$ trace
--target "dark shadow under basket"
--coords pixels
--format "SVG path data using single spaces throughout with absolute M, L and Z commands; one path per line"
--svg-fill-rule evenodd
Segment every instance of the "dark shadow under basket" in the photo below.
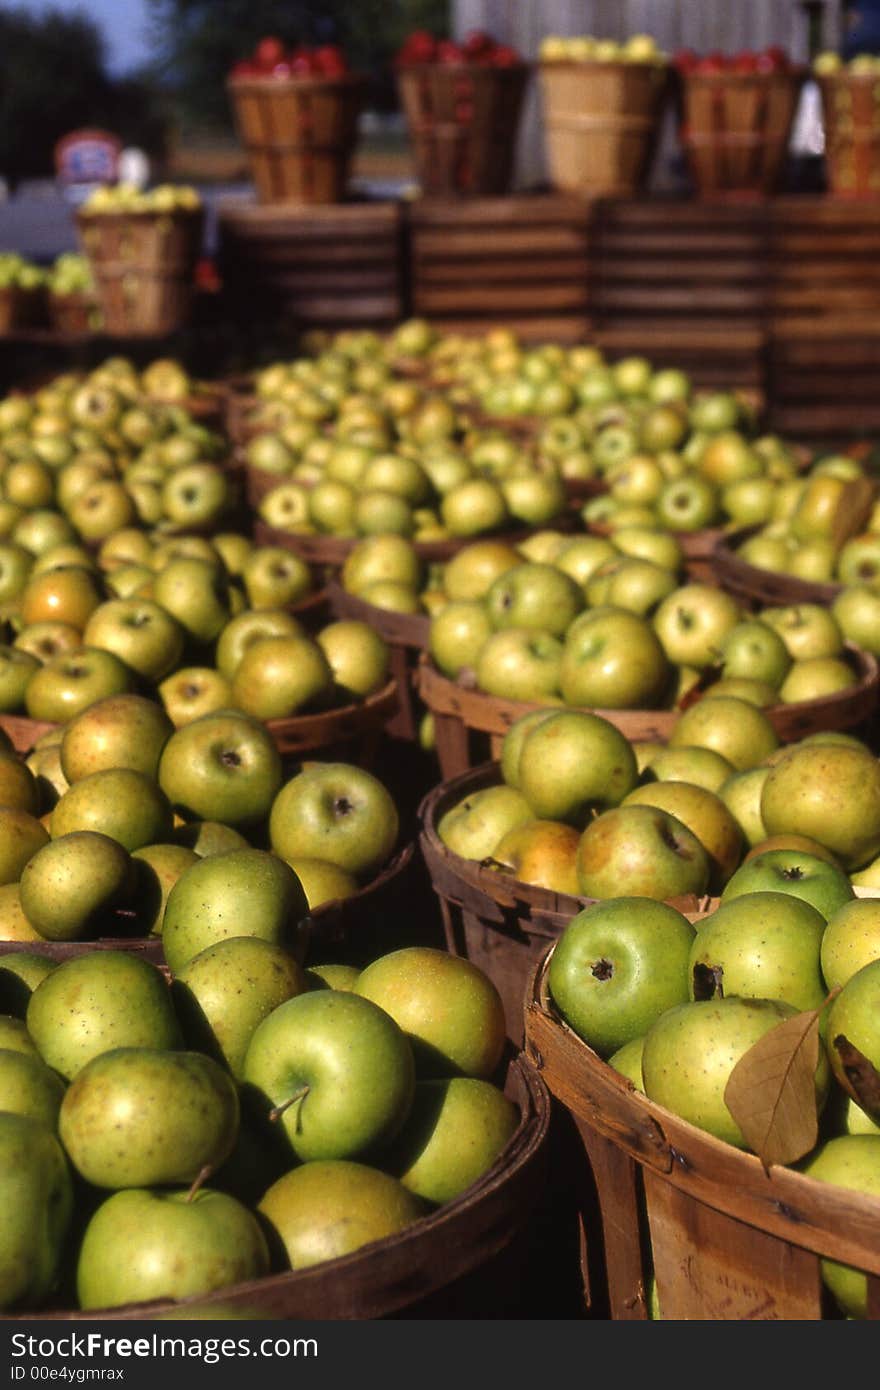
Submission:
M 524 995 L 530 971 L 551 942 L 556 940 L 572 918 L 595 899 L 558 893 L 516 880 L 510 875 L 453 853 L 441 841 L 437 830 L 442 816 L 467 796 L 501 782 L 499 763 L 491 762 L 444 782 L 427 794 L 419 808 L 419 845 L 440 903 L 448 950 L 477 964 L 495 982 L 504 1002 L 509 1035 L 516 1045 L 522 1042 Z M 687 894 L 672 903 L 693 921 L 710 911 L 714 900 Z
M 101 1310 L 100 1320 L 155 1320 L 173 1312 L 175 1317 L 204 1316 L 333 1321 L 396 1318 L 502 1318 L 528 1315 L 528 1309 L 542 1294 L 542 1284 L 553 1277 L 553 1247 L 542 1241 L 541 1222 L 548 1186 L 551 1100 L 539 1073 L 519 1055 L 509 1061 L 504 1089 L 520 1110 L 519 1126 L 494 1165 L 462 1194 L 395 1235 L 369 1244 L 353 1254 L 294 1272 L 280 1273 L 179 1301 L 165 1300 Z M 27 1320 L 94 1321 L 95 1311 L 27 1310 Z M 19 1321 L 11 1313 L 0 1320 Z
M 880 1199 L 844 1189 L 774 1163 L 767 1171 L 758 1158 L 712 1136 L 650 1100 L 581 1040 L 557 1015 L 546 988 L 550 950 L 533 970 L 526 989 L 525 1046 L 557 1100 L 572 1117 L 581 1139 L 581 1166 L 599 1206 L 605 1280 L 613 1320 L 646 1320 L 649 1316 L 649 1285 L 654 1277 L 661 1317 L 666 1320 L 819 1320 L 826 1312 L 818 1256 L 833 1259 L 868 1273 L 868 1316 L 880 1317 Z

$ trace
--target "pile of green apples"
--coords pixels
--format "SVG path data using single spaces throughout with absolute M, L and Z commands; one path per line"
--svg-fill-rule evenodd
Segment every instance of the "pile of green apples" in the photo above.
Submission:
M 625 879 L 618 894 L 586 907 L 570 919 L 549 956 L 548 991 L 557 1013 L 591 1048 L 652 1101 L 738 1149 L 761 1152 L 744 1118 L 742 1085 L 739 1110 L 728 1087 L 735 1067 L 762 1047 L 767 1080 L 770 1047 L 783 1059 L 793 1052 L 794 1034 L 784 1025 L 817 1027 L 815 1060 L 807 1060 L 802 1093 L 804 1138 L 784 1161 L 817 1180 L 880 1198 L 880 1049 L 876 1023 L 880 1001 L 880 901 L 855 895 L 852 869 L 880 853 L 880 764 L 867 750 L 841 744 L 814 743 L 789 750 L 767 773 L 761 805 L 769 822 L 823 830 L 825 841 L 812 852 L 760 848 L 731 876 L 712 910 L 689 920 L 676 906 L 631 893 Z M 867 1317 L 866 1275 L 846 1265 L 823 1258 L 821 1274 L 841 1315 Z M 840 806 L 830 779 L 843 777 L 848 793 L 858 797 L 858 811 L 835 825 Z
M 330 901 L 350 899 L 386 869 L 398 847 L 401 820 L 392 796 L 377 776 L 352 764 L 317 759 L 290 770 L 262 722 L 234 709 L 204 714 L 176 728 L 159 704 L 135 693 L 99 698 L 64 725 L 49 731 L 27 755 L 15 751 L 4 734 L 0 753 L 0 940 L 89 942 L 101 936 L 160 939 L 164 951 L 163 923 L 167 895 L 179 876 L 203 857 L 251 848 L 269 851 L 293 870 L 310 912 Z M 230 930 L 242 920 L 240 914 L 226 919 Z
M 133 525 L 167 532 L 218 529 L 235 514 L 239 492 L 232 473 L 224 465 L 226 446 L 223 436 L 194 417 L 188 405 L 198 388 L 178 361 L 159 358 L 139 372 L 126 358 L 110 359 L 87 375 L 63 374 L 32 395 L 12 394 L 0 401 L 0 533 L 26 544 L 34 537 L 96 545 L 114 532 Z
M 2 251 L 0 255 L 0 289 L 18 289 L 28 291 L 40 289 L 46 284 L 46 274 L 42 267 L 16 252 Z
M 605 717 L 585 710 L 536 709 L 516 720 L 502 741 L 497 780 L 452 800 L 437 821 L 436 834 L 449 851 L 525 884 L 576 897 L 602 899 L 625 893 L 660 901 L 722 893 L 747 860 L 771 850 L 786 854 L 785 871 L 800 877 L 800 855 L 834 861 L 836 875 L 847 874 L 847 892 L 880 887 L 880 866 L 870 827 L 880 816 L 873 790 L 880 776 L 876 757 L 864 741 L 849 733 L 819 732 L 783 745 L 762 709 L 733 695 L 707 695 L 679 716 L 667 744 L 630 740 Z M 844 815 L 840 801 L 851 794 L 853 801 Z M 823 792 L 816 787 L 822 777 L 829 779 Z
M 100 1309 L 209 1295 L 244 1282 L 319 1265 L 401 1232 L 465 1191 L 499 1160 L 520 1122 L 520 1112 L 501 1087 L 505 1038 L 502 1002 L 490 980 L 464 959 L 418 945 L 380 955 L 361 969 L 306 968 L 299 925 L 306 906 L 295 874 L 281 859 L 252 848 L 202 859 L 181 875 L 167 901 L 166 929 L 175 942 L 169 972 L 123 949 L 97 951 L 58 963 L 29 952 L 3 958 L 0 976 L 0 1148 L 11 1189 L 0 1238 L 0 1307 L 18 1314 L 31 1309 Z
M 487 540 L 472 543 L 443 565 L 432 592 L 428 651 L 440 673 L 489 694 L 515 700 L 603 709 L 673 709 L 700 691 L 737 695 L 763 706 L 814 699 L 853 687 L 860 677 L 844 647 L 848 636 L 837 616 L 816 604 L 779 606 L 750 613 L 737 599 L 713 584 L 681 578 L 683 555 L 676 537 L 633 525 L 615 530 L 607 537 L 540 531 L 514 547 Z
M 86 256 L 75 252 L 64 252 L 57 256 L 47 271 L 47 286 L 51 294 L 60 296 L 73 295 L 94 295 L 95 287 L 91 264 Z
M 154 542 L 138 529 L 126 528 L 110 535 L 95 554 L 64 544 L 36 556 L 16 542 L 0 542 L 0 592 L 4 606 L 5 643 L 0 647 L 0 712 L 60 726 L 102 697 L 134 691 L 152 700 L 177 727 L 211 711 L 237 708 L 264 722 L 357 704 L 383 688 L 389 681 L 389 649 L 383 637 L 364 621 L 297 616 L 295 608 L 315 591 L 310 567 L 283 547 L 259 546 L 241 535 L 185 536 Z

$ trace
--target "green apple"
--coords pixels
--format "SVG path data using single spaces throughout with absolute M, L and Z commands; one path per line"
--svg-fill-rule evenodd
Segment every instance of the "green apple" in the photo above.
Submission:
M 623 800 L 622 805 L 644 805 L 657 807 L 674 816 L 694 834 L 706 851 L 711 865 L 709 892 L 718 892 L 730 879 L 740 862 L 743 850 L 743 836 L 735 817 L 718 794 L 686 781 L 659 781 L 646 783 L 631 790 Z
M 430 947 L 412 946 L 392 951 L 372 961 L 362 971 L 356 984 L 358 994 L 387 1011 L 412 1040 L 420 1075 L 464 1075 L 491 1079 L 501 1059 L 505 1042 L 505 1020 L 502 1000 L 492 980 L 469 960 Z
M 190 960 L 209 947 L 232 937 L 258 937 L 274 945 L 288 948 L 300 960 L 306 947 L 300 926 L 308 910 L 304 892 L 294 872 L 277 854 L 250 847 L 201 858 L 182 873 L 168 895 L 161 933 L 165 961 L 175 977 Z
M 0 1050 L 0 1112 L 27 1116 L 44 1124 L 52 1132 L 57 1133 L 59 1112 L 65 1092 L 65 1083 L 53 1070 L 44 1063 L 34 1049 L 33 1055 L 27 1055 L 23 1050 L 4 1046 Z
M 303 636 L 305 631 L 301 622 L 285 608 L 264 607 L 248 609 L 232 618 L 226 623 L 217 640 L 214 659 L 217 669 L 227 682 L 231 682 L 245 652 L 252 643 L 267 637 L 292 636 Z
M 172 833 L 172 844 L 189 848 L 199 859 L 234 849 L 249 848 L 249 842 L 243 835 L 232 827 L 216 821 L 208 820 L 199 820 L 177 825 Z
M 193 1195 L 189 1190 L 132 1188 L 113 1193 L 97 1208 L 88 1223 L 77 1255 L 76 1278 L 78 1304 L 86 1311 L 162 1299 L 184 1299 L 268 1275 L 271 1261 L 265 1236 L 255 1215 L 243 1204 L 224 1192 L 202 1188 Z
M 621 608 L 601 606 L 588 611 L 575 621 L 566 635 L 559 671 L 559 688 L 567 704 L 600 709 L 654 708 L 660 705 L 670 674 L 670 666 L 659 641 L 647 619 Z
M 77 831 L 94 831 L 110 837 L 131 852 L 145 845 L 160 841 L 170 835 L 174 818 L 171 803 L 155 779 L 144 772 L 116 766 L 89 773 L 72 784 L 61 796 L 50 813 L 50 832 L 54 840 Z
M 119 934 L 120 914 L 128 911 L 134 894 L 135 877 L 130 854 L 120 842 L 104 833 L 83 830 L 62 834 L 52 839 L 34 854 L 23 869 L 19 886 L 21 906 L 28 921 L 41 936 L 48 940 L 65 941 L 82 939 L 92 936 Z
M 724 1101 L 724 1093 L 731 1071 L 743 1055 L 767 1032 L 799 1011 L 792 1005 L 777 999 L 728 996 L 688 1002 L 666 1010 L 646 1032 L 642 1057 L 643 1087 L 648 1098 L 716 1137 L 740 1149 L 747 1148 L 743 1135 Z M 817 1105 L 820 1110 L 828 1092 L 830 1074 L 825 1051 L 821 1047 L 816 1072 Z
M 483 600 L 496 580 L 507 572 L 521 564 L 522 556 L 508 542 L 492 539 L 470 542 L 447 561 L 442 571 L 442 584 L 447 597 L 453 602 L 467 602 Z
M 528 629 L 511 628 L 492 633 L 478 652 L 476 667 L 477 686 L 486 693 L 517 701 L 539 701 L 546 703 L 549 698 L 558 697 L 560 669 L 564 645 L 552 634 Z
M 721 643 L 720 662 L 723 678 L 741 678 L 763 682 L 778 688 L 782 684 L 792 667 L 792 658 L 782 637 L 773 627 L 756 618 L 743 619 L 727 632 Z
M 0 1111 L 0 1162 L 4 1176 L 4 1196 L 0 1226 L 0 1308 L 19 1309 L 41 1306 L 59 1283 L 74 1203 L 71 1174 L 62 1146 L 50 1128 L 42 1121 L 23 1115 Z
M 27 951 L 16 951 L 0 957 L 0 1007 L 23 1022 L 31 994 L 41 980 L 51 973 L 57 962 L 47 956 Z
M 673 815 L 657 807 L 626 805 L 607 810 L 590 822 L 582 833 L 577 856 L 578 879 L 582 896 L 600 899 L 619 896 L 621 884 L 627 886 L 627 895 L 664 900 L 688 894 L 702 894 L 707 891 L 711 870 L 709 856 L 698 838 Z
M 232 709 L 232 690 L 230 681 L 215 668 L 208 666 L 185 666 L 175 670 L 157 685 L 157 691 L 163 709 L 175 729 L 212 714 L 227 713 Z
M 39 1053 L 28 1033 L 24 1019 L 10 1013 L 0 1013 L 0 1048 L 33 1057 L 39 1057 Z M 6 989 L 7 982 L 5 979 L 2 983 Z
M 199 952 L 177 971 L 172 986 L 176 1009 L 189 1045 L 222 1060 L 236 1078 L 241 1079 L 246 1051 L 254 1031 L 261 1021 L 284 1001 L 308 990 L 308 979 L 296 957 L 284 947 L 258 936 L 229 936 Z
M 36 852 L 49 841 L 49 833 L 39 819 L 27 812 L 10 807 L 0 807 L 0 885 L 12 885 L 17 884 L 26 865 Z
M 162 608 L 196 641 L 206 643 L 214 642 L 231 616 L 228 581 L 221 568 L 196 557 L 179 556 L 170 560 L 157 574 L 153 586 L 154 601 Z
M 317 633 L 316 639 L 330 667 L 335 684 L 347 701 L 358 701 L 382 689 L 389 679 L 390 649 L 385 639 L 367 622 L 356 619 L 340 619 L 325 626 Z
M 880 1070 L 880 1039 L 876 1025 L 878 1005 L 880 998 L 880 958 L 875 958 L 859 968 L 845 981 L 837 995 L 832 999 L 827 1016 L 826 1035 L 831 1066 L 837 1080 L 846 1093 L 858 1102 L 861 1098 L 850 1077 L 837 1045 L 838 1038 L 844 1038 L 861 1053 L 876 1070 Z
M 437 834 L 442 843 L 453 853 L 465 858 L 478 861 L 488 858 L 508 831 L 533 819 L 534 813 L 523 795 L 513 787 L 502 785 L 481 788 L 467 795 L 446 811 L 437 821 Z
M 502 779 L 506 785 L 518 789 L 519 785 L 519 759 L 526 734 L 547 718 L 555 711 L 547 708 L 533 710 L 517 718 L 509 728 L 502 741 L 500 759 L 500 768 Z
M 670 745 L 674 747 L 693 745 L 711 748 L 723 756 L 740 772 L 754 768 L 778 748 L 779 739 L 773 724 L 761 708 L 734 696 L 712 696 L 710 691 L 681 713 L 677 719 L 669 739 Z
M 576 896 L 579 891 L 577 873 L 577 853 L 579 842 L 579 831 L 572 826 L 560 821 L 534 818 L 509 830 L 497 843 L 490 857 L 494 865 L 504 870 L 514 879 L 558 893 Z
M 521 746 L 517 769 L 518 787 L 536 818 L 561 820 L 581 828 L 593 812 L 619 804 L 635 786 L 638 774 L 635 756 L 625 736 L 607 720 L 590 712 L 575 710 L 555 712 L 526 733 Z
M 26 1016 L 27 1027 L 44 1061 L 69 1081 L 91 1058 L 116 1047 L 178 1048 L 182 1040 L 167 984 L 160 970 L 144 958 L 122 950 L 107 949 L 64 960 L 35 987 L 29 1001 Z
M 573 578 L 552 565 L 525 562 L 504 572 L 494 581 L 485 597 L 486 610 L 494 629 L 530 629 L 561 637 L 584 605 L 583 591 Z
M 269 608 L 276 610 L 298 602 L 313 590 L 312 575 L 308 565 L 301 557 L 279 546 L 263 545 L 254 548 L 245 561 L 242 570 L 242 581 L 249 607 L 256 610 Z
M 492 1167 L 517 1129 L 519 1118 L 517 1107 L 498 1086 L 486 1080 L 468 1077 L 418 1081 L 410 1114 L 384 1165 L 408 1189 L 426 1202 L 439 1206 L 460 1195 Z
M 632 1082 L 635 1089 L 644 1093 L 644 1086 L 642 1076 L 642 1056 L 644 1044 L 644 1037 L 637 1037 L 624 1044 L 614 1052 L 606 1059 L 609 1065 Z
M 239 1099 L 237 1086 L 227 1070 L 210 1057 L 198 1052 L 161 1050 L 145 1047 L 119 1047 L 95 1057 L 79 1070 L 64 1094 L 59 1120 L 59 1135 L 74 1169 L 92 1186 L 113 1189 L 160 1185 L 183 1185 L 220 1166 L 232 1150 L 239 1127 Z
M 760 814 L 760 801 L 764 783 L 770 771 L 768 766 L 763 765 L 741 772 L 733 772 L 722 785 L 719 794 L 737 821 L 748 844 L 753 847 L 767 839 L 767 833 Z
M 26 688 L 33 674 L 40 667 L 40 661 L 35 655 L 7 644 L 1 644 L 0 649 L 0 713 L 18 713 L 24 708 Z
M 856 686 L 859 678 L 852 666 L 844 659 L 829 657 L 819 657 L 800 660 L 793 663 L 779 690 L 779 698 L 782 703 L 795 703 L 827 697 Z
M 484 602 L 476 600 L 448 601 L 431 620 L 429 634 L 428 651 L 438 669 L 454 680 L 464 669 L 474 669 L 483 646 L 493 630 Z
M 413 1051 L 401 1027 L 387 1011 L 359 993 L 326 990 L 302 993 L 280 1004 L 258 1024 L 247 1047 L 242 1074 L 248 1097 L 269 1121 L 280 1126 L 296 1156 L 302 1160 L 354 1158 L 386 1147 L 400 1130 L 412 1103 L 415 1074 Z
M 184 651 L 184 628 L 170 612 L 149 597 L 109 598 L 95 609 L 84 628 L 83 641 L 88 646 L 110 652 L 147 681 L 159 682 L 179 665 Z
M 643 772 L 643 780 L 674 781 L 683 781 L 704 787 L 712 792 L 720 792 L 723 784 L 736 773 L 731 763 L 720 754 L 711 749 L 692 746 L 667 747 L 660 745 L 651 755 Z
M 155 778 L 162 748 L 173 731 L 173 725 L 163 709 L 155 701 L 134 693 L 125 693 L 96 702 L 71 720 L 64 728 L 59 754 L 62 771 L 69 784 L 100 770 L 123 767 Z
M 845 587 L 834 599 L 831 606 L 831 612 L 846 640 L 876 656 L 880 654 L 880 593 L 866 585 L 853 584 Z
M 397 842 L 400 826 L 399 814 L 393 798 L 381 781 L 367 770 L 340 761 L 307 765 L 283 785 L 273 800 L 269 816 L 269 836 L 272 849 L 288 862 L 300 856 L 327 859 L 360 879 L 365 879 L 383 867 Z
M 330 901 L 352 898 L 361 888 L 355 876 L 326 860 L 308 856 L 295 856 L 287 861 L 296 873 L 305 894 L 310 912 Z
M 282 1245 L 291 1269 L 298 1270 L 348 1255 L 362 1247 L 399 1233 L 428 1212 L 422 1200 L 391 1175 L 362 1163 L 345 1160 L 316 1160 L 293 1169 L 271 1186 L 257 1207 Z
M 768 834 L 799 833 L 816 840 L 834 853 L 846 870 L 859 869 L 880 851 L 880 763 L 870 751 L 834 744 L 817 743 L 791 749 L 783 759 L 770 769 L 761 794 L 761 816 Z
M 340 574 L 341 585 L 346 591 L 356 595 L 361 593 L 365 586 L 380 581 L 394 581 L 415 589 L 421 588 L 422 572 L 422 563 L 411 541 L 404 537 L 389 534 L 365 538 L 352 547 L 345 559 Z
M 880 1197 L 880 1135 L 862 1134 L 849 1134 L 830 1139 L 819 1145 L 799 1166 L 808 1177 L 868 1196 L 872 1202 Z M 850 1318 L 862 1319 L 868 1316 L 867 1276 L 858 1270 L 831 1259 L 823 1259 L 820 1265 L 823 1281 L 831 1292 L 843 1313 Z
M 880 901 L 873 898 L 856 898 L 844 902 L 827 916 L 827 923 L 821 946 L 821 963 L 823 976 L 829 992 L 841 986 L 863 966 L 880 957 Z
M 827 993 L 820 969 L 820 946 L 825 927 L 825 916 L 808 902 L 789 894 L 762 889 L 746 892 L 722 904 L 701 922 L 689 959 L 690 997 L 701 997 L 697 971 L 710 971 L 722 985 L 725 996 L 783 1000 L 801 1011 L 821 1008 Z
M 331 666 L 321 646 L 311 637 L 305 634 L 301 636 L 266 637 L 256 641 L 247 647 L 237 667 L 231 683 L 234 706 L 255 718 L 263 721 L 290 717 L 326 705 L 333 692 L 333 674 Z
M 670 905 L 640 896 L 619 896 L 594 904 L 575 915 L 566 925 L 549 959 L 548 986 L 553 1003 L 569 1026 L 604 1058 L 641 1036 L 665 1010 L 688 999 L 688 959 L 696 931 L 686 917 Z
M 662 601 L 652 617 L 653 627 L 670 662 L 702 669 L 720 661 L 725 639 L 743 618 L 738 601 L 722 590 L 704 583 L 692 582 L 681 587 Z
M 64 724 L 96 700 L 131 691 L 134 685 L 134 672 L 120 658 L 108 651 L 96 647 L 80 646 L 73 650 L 51 658 L 31 676 L 25 690 L 25 711 L 29 718 L 52 723 Z
M 842 906 L 854 900 L 854 891 L 848 876 L 836 865 L 812 854 L 795 850 L 777 849 L 758 854 L 743 863 L 726 883 L 720 901 L 725 904 L 741 895 L 764 891 L 783 892 L 799 898 L 815 907 L 827 922 Z
M 145 936 L 161 934 L 167 899 L 172 887 L 184 871 L 198 860 L 199 856 L 191 849 L 183 845 L 163 842 L 142 846 L 131 854 L 131 859 L 135 877 L 134 906 L 138 924 L 137 934 Z
M 176 810 L 187 819 L 218 821 L 233 828 L 254 826 L 264 821 L 281 786 L 283 774 L 280 756 L 271 735 L 260 722 L 239 711 L 223 710 L 203 715 L 176 729 L 164 746 L 158 769 L 159 785 Z
M 0 806 L 27 812 L 32 815 L 38 815 L 40 810 L 39 790 L 33 773 L 24 760 L 13 750 L 0 749 Z

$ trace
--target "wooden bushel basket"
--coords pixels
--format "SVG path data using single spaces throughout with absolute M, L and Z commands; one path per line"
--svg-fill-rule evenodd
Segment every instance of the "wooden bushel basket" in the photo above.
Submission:
M 828 191 L 835 197 L 876 198 L 880 192 L 880 85 L 874 75 L 853 75 L 843 72 L 834 76 L 823 76 L 818 79 L 822 101 L 825 142 L 825 162 Z
M 763 197 L 775 191 L 784 165 L 803 76 L 799 71 L 773 73 L 691 73 L 682 77 L 680 87 L 680 136 L 697 193 L 701 197 Z
M 659 64 L 607 62 L 583 63 L 560 61 L 540 65 L 545 143 L 551 183 L 557 190 L 597 197 L 626 197 L 639 190 L 647 174 L 654 151 L 668 80 L 668 68 Z
M 498 69 L 475 64 L 427 64 L 397 69 L 397 84 L 422 195 L 465 195 L 488 196 L 507 194 L 511 185 L 517 134 L 530 68 L 526 63 Z
M 652 1272 L 663 1320 L 819 1320 L 825 1312 L 819 1256 L 852 1265 L 868 1274 L 868 1317 L 880 1313 L 880 1200 L 825 1183 L 778 1164 L 766 1171 L 757 1157 L 713 1137 L 649 1100 L 560 1020 L 546 989 L 549 951 L 529 982 L 525 1012 L 526 1049 L 553 1094 L 570 1113 L 583 1141 L 583 1166 L 591 1175 L 597 1192 L 603 1235 L 605 1278 L 612 1320 L 644 1320 L 649 1316 L 648 1293 Z
M 154 211 L 89 214 L 80 209 L 75 218 L 82 251 L 89 258 L 103 321 L 102 332 L 115 337 L 168 336 L 189 324 L 195 295 L 195 268 L 201 246 L 204 213 L 201 208 L 160 212 Z
M 518 718 L 541 706 L 537 703 L 508 700 L 466 687 L 441 674 L 426 653 L 418 659 L 418 692 L 433 716 L 437 754 L 443 778 L 454 778 L 488 757 L 498 758 L 505 734 Z M 855 684 L 836 693 L 816 699 L 768 706 L 764 710 L 782 743 L 793 742 L 812 733 L 830 730 L 855 730 L 872 720 L 880 700 L 880 666 L 872 654 L 847 644 L 847 658 L 859 677 Z M 653 710 L 627 709 L 599 709 L 591 710 L 617 727 L 630 741 L 667 742 L 682 710 L 674 708 Z M 562 705 L 546 707 L 565 710 L 574 707 Z
M 100 314 L 95 296 L 82 292 L 59 294 L 50 293 L 48 297 L 48 312 L 50 327 L 62 336 L 69 337 L 86 337 L 100 329 Z
M 352 75 L 340 78 L 234 78 L 227 83 L 241 140 L 246 150 L 259 202 L 266 203 L 332 204 L 343 201 L 356 142 L 365 84 L 362 78 Z
M 493 980 L 503 1000 L 508 1033 L 515 1045 L 523 1045 L 523 1006 L 530 973 L 552 942 L 556 941 L 570 920 L 595 899 L 559 893 L 516 880 L 510 875 L 455 854 L 444 845 L 437 831 L 442 816 L 467 796 L 501 782 L 498 762 L 491 762 L 433 788 L 419 806 L 419 846 L 440 905 L 448 951 L 471 960 Z M 694 921 L 706 915 L 718 901 L 689 895 L 673 900 L 673 905 Z
M 101 1310 L 101 1321 L 157 1319 L 172 1313 L 175 1317 L 204 1316 L 333 1321 L 374 1320 L 389 1318 L 478 1319 L 528 1316 L 537 1299 L 546 1299 L 554 1252 L 540 1226 L 547 1205 L 551 1098 L 535 1068 L 520 1055 L 508 1063 L 504 1089 L 520 1110 L 519 1126 L 494 1165 L 459 1196 L 393 1236 L 372 1243 L 348 1255 L 301 1270 L 276 1274 L 178 1301 L 162 1300 Z M 0 1320 L 95 1321 L 95 1311 L 49 1308 L 3 1315 Z
M 760 607 L 786 606 L 795 603 L 816 603 L 828 607 L 842 591 L 844 585 L 809 580 L 756 566 L 741 557 L 738 553 L 739 546 L 758 531 L 759 527 L 747 527 L 721 534 L 715 545 L 711 557 L 711 569 L 715 582 L 746 606 L 755 608 Z

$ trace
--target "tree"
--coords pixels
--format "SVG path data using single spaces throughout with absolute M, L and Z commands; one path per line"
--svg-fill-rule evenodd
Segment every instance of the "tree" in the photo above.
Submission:
M 448 33 L 450 0 L 150 0 L 157 49 L 162 55 L 155 74 L 174 92 L 185 118 L 192 123 L 231 128 L 231 111 L 225 87 L 226 75 L 234 62 L 247 56 L 260 38 L 274 34 L 287 44 L 337 42 L 344 46 L 353 66 L 371 78 L 371 104 L 387 110 L 396 103 L 390 61 L 406 33 L 413 28 L 428 28 L 439 35 Z
M 71 130 L 85 126 L 102 126 L 115 132 L 125 142 L 136 138 L 155 154 L 163 129 L 154 98 L 143 84 L 133 81 L 115 83 L 106 75 L 104 42 L 98 27 L 83 13 L 70 15 L 49 9 L 37 17 L 21 11 L 0 10 L 0 53 L 4 54 L 3 80 L 0 84 L 0 173 L 13 185 L 25 176 L 51 176 L 54 172 L 54 147 L 58 139 Z

